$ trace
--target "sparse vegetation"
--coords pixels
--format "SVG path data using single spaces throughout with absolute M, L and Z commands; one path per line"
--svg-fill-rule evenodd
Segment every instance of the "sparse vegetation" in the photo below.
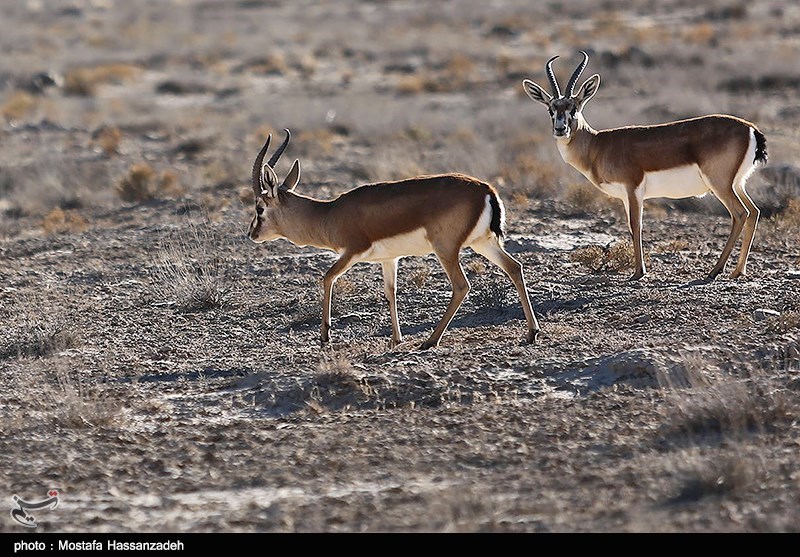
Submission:
M 98 87 L 103 84 L 118 83 L 132 79 L 142 71 L 139 66 L 125 63 L 113 63 L 94 66 L 79 67 L 70 69 L 65 72 L 63 89 L 65 94 L 69 95 L 86 97 L 95 95 Z
M 128 202 L 142 202 L 162 196 L 171 197 L 178 197 L 183 191 L 178 180 L 177 173 L 171 170 L 164 171 L 159 177 L 154 169 L 148 163 L 136 163 L 130 167 L 127 174 L 119 182 L 115 189 L 122 200 Z
M 625 3 L 479 1 L 390 3 L 166 0 L 146 3 L 19 2 L 0 17 L 4 42 L 16 46 L 0 62 L 0 480 L 21 496 L 41 497 L 44 483 L 63 490 L 65 507 L 37 514 L 37 531 L 292 532 L 795 532 L 800 521 L 797 497 L 800 426 L 800 207 L 799 78 L 791 72 L 800 12 L 784 0 L 765 6 L 732 1 Z M 286 126 L 295 138 L 276 170 L 282 178 L 296 156 L 303 164 L 300 193 L 329 200 L 356 185 L 435 172 L 465 172 L 494 185 L 507 207 L 507 250 L 521 262 L 542 333 L 532 346 L 524 342 L 524 317 L 514 287 L 496 266 L 467 251 L 461 261 L 473 287 L 439 348 L 419 350 L 452 298 L 446 274 L 434 256 L 403 258 L 398 275 L 398 309 L 404 341 L 394 346 L 379 266 L 357 264 L 335 286 L 333 338 L 320 345 L 321 279 L 338 254 L 279 241 L 255 245 L 245 235 L 254 213 L 250 165 L 269 132 L 279 144 Z M 545 84 L 544 63 L 552 55 L 562 85 L 577 62 L 580 48 L 592 54 L 584 76 L 599 72 L 603 82 L 588 117 L 599 128 L 651 123 L 715 112 L 734 113 L 758 124 L 768 138 L 769 165 L 756 171 L 748 190 L 763 209 L 747 278 L 702 281 L 728 238 L 729 216 L 716 199 L 650 200 L 645 207 L 645 251 L 655 260 L 643 281 L 626 281 L 631 249 L 628 230 L 620 201 L 604 196 L 561 159 L 546 113 L 525 97 L 523 77 Z
M 594 273 L 601 273 L 610 272 L 615 273 L 633 269 L 634 265 L 634 257 L 633 246 L 630 241 L 618 241 L 607 246 L 593 245 L 575 249 L 570 255 L 570 260 L 580 264 L 587 268 Z
M 73 210 L 64 211 L 60 207 L 56 207 L 45 216 L 42 222 L 42 227 L 45 233 L 49 235 L 58 234 L 66 234 L 79 233 L 84 231 L 88 228 L 88 224 L 82 216 Z
M 7 120 L 19 120 L 26 116 L 36 105 L 36 101 L 32 95 L 23 91 L 15 91 L 7 98 L 0 108 L 0 114 Z
M 214 239 L 208 228 L 187 223 L 184 233 L 176 235 L 172 240 L 162 245 L 155 259 L 154 288 L 160 300 L 185 312 L 194 312 L 226 307 L 230 300 L 225 270 L 226 266 L 213 247 Z

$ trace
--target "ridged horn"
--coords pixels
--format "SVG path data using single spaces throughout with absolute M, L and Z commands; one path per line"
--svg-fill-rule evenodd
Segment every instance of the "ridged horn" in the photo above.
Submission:
M 546 71 L 549 83 L 551 87 L 551 91 L 556 99 L 557 98 L 561 97 L 561 93 L 553 70 L 552 68 L 552 64 L 559 56 L 556 55 L 549 59 L 546 65 Z
M 252 171 L 252 186 L 256 197 L 258 198 L 261 194 L 263 188 L 261 181 L 261 170 L 264 158 L 271 141 L 271 134 L 269 134 L 264 145 L 259 152 L 254 164 Z
M 575 85 L 580 75 L 586 67 L 589 58 L 588 54 L 584 51 L 579 51 L 583 55 L 583 59 L 571 76 L 566 89 L 567 91 L 566 96 L 571 97 L 573 94 Z
M 291 135 L 289 129 L 284 129 L 286 136 L 283 142 L 270 159 L 269 158 L 268 165 L 273 168 L 286 148 L 290 140 Z

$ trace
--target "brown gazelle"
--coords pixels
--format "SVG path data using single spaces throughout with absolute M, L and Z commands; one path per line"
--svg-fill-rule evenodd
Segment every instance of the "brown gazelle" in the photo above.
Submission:
M 425 349 L 436 346 L 468 292 L 469 284 L 459 261 L 462 248 L 469 247 L 497 265 L 509 276 L 517 290 L 527 322 L 527 342 L 534 342 L 540 329 L 530 304 L 520 263 L 503 249 L 504 207 L 494 187 L 471 177 L 459 174 L 443 174 L 361 186 L 328 201 L 320 200 L 294 193 L 299 179 L 299 161 L 295 160 L 286 178 L 280 184 L 273 168 L 291 139 L 287 129 L 285 140 L 268 162 L 262 163 L 271 141 L 271 134 L 258 154 L 253 167 L 252 184 L 256 200 L 256 213 L 249 227 L 249 238 L 256 243 L 283 238 L 299 246 L 309 245 L 334 251 L 340 256 L 324 276 L 321 340 L 328 343 L 331 323 L 331 298 L 334 282 L 354 264 L 360 262 L 381 262 L 383 272 L 384 292 L 389 304 L 394 345 L 402 341 L 396 302 L 396 281 L 398 261 L 403 256 L 435 254 L 442 265 L 452 285 L 452 297 L 443 317 L 421 348 Z
M 757 165 L 767 162 L 766 139 L 754 124 L 733 116 L 716 114 L 649 126 L 631 126 L 597 131 L 588 124 L 581 111 L 598 90 L 601 77 L 596 74 L 587 79 L 574 94 L 575 84 L 588 62 L 588 55 L 582 51 L 583 59 L 571 76 L 562 94 L 552 68 L 556 55 L 546 63 L 546 72 L 552 95 L 531 80 L 523 80 L 524 90 L 532 100 L 542 103 L 548 108 L 558 149 L 564 161 L 579 171 L 595 186 L 610 196 L 621 199 L 625 207 L 635 254 L 635 271 L 630 280 L 636 280 L 646 274 L 642 248 L 642 217 L 644 200 L 650 198 L 685 198 L 713 192 L 730 213 L 732 220 L 731 231 L 719 259 L 706 278 L 711 281 L 722 271 L 738 239 L 742 235 L 742 244 L 737 266 L 731 276 L 736 277 L 744 275 L 760 212 L 745 189 L 746 180 Z

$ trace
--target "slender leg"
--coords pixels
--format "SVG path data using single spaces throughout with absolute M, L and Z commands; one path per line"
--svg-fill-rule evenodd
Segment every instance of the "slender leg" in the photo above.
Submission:
M 495 264 L 506 273 L 516 287 L 528 326 L 528 331 L 526 339 L 528 343 L 533 343 L 540 332 L 540 328 L 530 303 L 521 264 L 504 250 L 496 236 L 492 236 L 492 238 L 472 245 L 472 249 L 485 257 Z
M 452 295 L 451 300 L 444 315 L 432 334 L 420 347 L 422 349 L 427 349 L 438 345 L 442 335 L 450 323 L 457 310 L 460 306 L 469 291 L 470 286 L 459 260 L 459 248 L 444 251 L 436 250 L 435 253 L 447 274 L 452 286 Z
M 629 229 L 631 233 L 635 259 L 635 269 L 634 273 L 629 280 L 634 281 L 641 279 L 646 272 L 643 253 L 642 234 L 643 200 L 643 195 L 644 187 L 641 185 L 635 189 L 629 192 L 627 199 L 623 199 L 628 217 Z
M 730 213 L 732 222 L 730 234 L 719 258 L 716 264 L 708 274 L 707 279 L 712 280 L 718 276 L 724 268 L 734 247 L 742 232 L 745 223 L 749 216 L 749 211 L 732 187 L 723 189 L 714 187 L 713 180 L 706 179 L 708 185 L 711 190 Z
M 323 282 L 323 313 L 321 327 L 321 341 L 324 343 L 329 342 L 330 338 L 329 332 L 331 325 L 331 305 L 332 289 L 336 280 L 354 264 L 353 258 L 354 254 L 345 252 L 326 273 Z
M 746 191 L 744 182 L 739 182 L 734 185 L 734 189 L 741 201 L 749 211 L 744 224 L 741 249 L 739 260 L 735 269 L 732 273 L 730 277 L 735 278 L 746 275 L 746 269 L 747 261 L 753 242 L 760 215 L 760 211 Z
M 384 285 L 384 292 L 389 305 L 392 327 L 392 337 L 393 345 L 396 345 L 403 341 L 399 323 L 396 299 L 396 283 L 398 259 L 394 259 L 387 261 L 383 261 L 382 265 Z

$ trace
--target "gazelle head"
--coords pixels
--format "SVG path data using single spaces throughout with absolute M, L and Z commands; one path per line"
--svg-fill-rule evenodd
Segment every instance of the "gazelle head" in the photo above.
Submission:
M 259 243 L 281 237 L 277 226 L 280 221 L 279 217 L 282 199 L 293 190 L 299 181 L 299 160 L 295 160 L 293 166 L 283 182 L 279 184 L 274 167 L 289 143 L 291 135 L 288 129 L 284 129 L 286 136 L 283 142 L 269 160 L 265 164 L 263 160 L 271 142 L 271 133 L 258 154 L 252 170 L 252 185 L 255 196 L 255 215 L 250 225 L 248 235 L 253 242 Z
M 546 71 L 552 94 L 549 93 L 533 81 L 527 79 L 523 80 L 523 87 L 528 96 L 533 100 L 543 104 L 547 107 L 552 121 L 554 138 L 568 141 L 576 129 L 580 120 L 582 109 L 598 90 L 600 79 L 599 74 L 594 74 L 582 84 L 577 93 L 574 93 L 575 84 L 588 62 L 588 54 L 582 50 L 583 59 L 571 76 L 563 94 L 560 89 L 551 65 L 558 56 L 553 57 L 546 63 Z

